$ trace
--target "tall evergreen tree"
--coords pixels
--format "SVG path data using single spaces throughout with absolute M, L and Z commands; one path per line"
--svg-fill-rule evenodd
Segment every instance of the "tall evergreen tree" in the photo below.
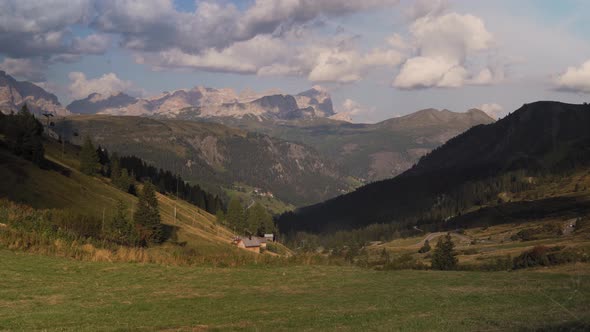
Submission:
M 116 185 L 121 175 L 121 170 L 120 161 L 117 153 L 113 153 L 110 158 L 110 177 L 113 184 Z
M 154 244 L 155 243 L 160 243 L 164 240 L 163 235 L 163 229 L 159 212 L 157 199 L 154 186 L 149 182 L 145 183 L 142 191 L 139 197 L 138 205 L 134 215 L 134 221 L 140 228 L 140 240 L 142 245 Z
M 131 220 L 127 216 L 127 208 L 122 200 L 118 200 L 116 207 L 115 214 L 107 226 L 105 232 L 107 233 L 106 236 L 115 242 L 124 245 L 135 245 L 138 239 L 138 235 L 135 226 Z
M 226 217 L 230 227 L 234 228 L 238 234 L 242 234 L 245 228 L 245 221 L 244 210 L 239 199 L 234 197 L 230 200 Z
M 83 144 L 82 149 L 80 153 L 80 169 L 82 173 L 89 175 L 95 175 L 100 169 L 99 157 L 95 147 L 94 146 L 90 137 L 86 137 Z
M 13 153 L 33 162 L 38 165 L 42 165 L 44 161 L 44 150 L 42 140 L 43 126 L 28 109 L 26 103 L 16 115 L 12 114 L 5 117 L 4 127 L 3 131 L 6 136 L 7 142 Z
M 107 149 L 102 147 L 99 145 L 97 149 L 96 148 L 99 163 L 100 167 L 100 171 L 102 175 L 107 176 L 109 176 L 110 172 L 110 165 L 111 163 L 108 151 Z
M 272 233 L 274 230 L 274 224 L 271 216 L 261 204 L 255 203 L 251 208 L 247 210 L 246 215 L 247 215 L 246 220 L 247 229 L 252 233 L 261 236 L 267 233 Z
M 443 240 L 442 236 L 438 241 L 433 253 L 431 267 L 438 270 L 452 270 L 457 267 L 458 261 L 454 254 L 454 244 L 451 237 L 450 233 L 447 233 Z
M 216 213 L 216 221 L 218 224 L 222 224 L 224 223 L 226 218 L 225 214 L 223 210 L 219 209 Z

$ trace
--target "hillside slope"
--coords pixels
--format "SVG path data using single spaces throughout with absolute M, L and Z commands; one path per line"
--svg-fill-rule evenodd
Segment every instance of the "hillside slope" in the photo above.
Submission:
M 260 188 L 265 191 L 269 191 L 282 200 L 295 205 L 310 204 L 336 196 L 351 189 L 346 179 L 332 162 L 322 158 L 316 151 L 303 145 L 272 138 L 265 135 L 252 133 L 218 124 L 173 120 L 158 120 L 149 118 L 94 115 L 69 117 L 56 123 L 55 131 L 63 134 L 67 140 L 80 145 L 82 137 L 89 135 L 98 144 L 122 155 L 130 154 L 135 155 L 160 168 L 168 169 L 180 175 L 186 180 L 196 182 L 210 190 L 219 190 L 219 185 L 229 189 L 237 182 Z
M 453 137 L 476 125 L 492 123 L 494 120 L 481 111 L 473 110 L 463 113 L 453 112 L 446 110 L 425 109 L 402 117 L 389 119 L 375 124 L 356 124 L 319 117 L 313 117 L 283 121 L 270 121 L 252 117 L 214 117 L 207 120 L 262 133 L 289 141 L 302 143 L 312 147 L 341 166 L 346 174 L 369 181 L 373 181 L 391 178 L 410 168 L 419 158 Z M 181 112 L 179 118 L 193 119 Z
M 41 169 L 29 162 L 14 156 L 4 150 L 0 149 L 0 197 L 27 205 L 37 209 L 66 209 L 84 215 L 100 218 L 111 219 L 114 213 L 117 200 L 121 200 L 129 209 L 130 215 L 137 202 L 137 197 L 121 191 L 110 185 L 110 180 L 103 178 L 85 176 L 76 169 L 77 158 L 75 150 L 67 149 L 63 155 L 60 146 L 53 143 L 47 145 L 46 157 L 53 166 L 49 169 Z M 215 217 L 207 212 L 184 201 L 163 195 L 157 194 L 162 222 L 176 230 L 177 241 L 186 242 L 188 246 L 202 253 L 218 254 L 236 250 L 230 243 L 233 235 L 228 229 L 215 223 Z M 177 212 L 175 220 L 174 215 L 175 206 Z
M 590 161 L 590 106 L 566 104 L 555 102 L 539 102 L 526 105 L 510 115 L 493 124 L 477 126 L 454 138 L 422 159 L 417 165 L 396 178 L 364 186 L 354 192 L 314 206 L 303 208 L 292 214 L 284 215 L 279 222 L 283 232 L 296 230 L 321 231 L 356 228 L 375 223 L 403 222 L 408 223 L 434 223 L 449 219 L 475 206 L 499 200 L 497 195 L 504 191 L 518 191 L 535 185 L 536 177 L 545 177 L 554 174 L 563 174 L 576 167 L 586 167 Z

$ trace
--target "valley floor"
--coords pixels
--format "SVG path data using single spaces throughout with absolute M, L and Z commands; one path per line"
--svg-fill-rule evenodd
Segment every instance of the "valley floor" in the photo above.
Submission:
M 553 268 L 511 272 L 376 271 L 351 267 L 317 266 L 217 268 L 199 267 L 174 267 L 149 264 L 86 262 L 23 253 L 0 249 L 0 330 L 134 330 L 205 330 L 209 329 L 282 330 L 445 330 L 450 331 L 471 330 L 590 329 L 590 264 L 565 265 Z

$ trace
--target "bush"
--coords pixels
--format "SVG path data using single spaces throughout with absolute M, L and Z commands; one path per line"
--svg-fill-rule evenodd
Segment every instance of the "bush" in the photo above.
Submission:
M 518 269 L 539 266 L 549 266 L 580 261 L 588 261 L 588 254 L 578 249 L 569 248 L 565 249 L 559 246 L 555 247 L 536 246 L 530 250 L 524 252 L 513 260 L 513 269 Z
M 429 241 L 427 240 L 426 239 L 423 245 L 419 250 L 418 252 L 421 253 L 425 253 L 430 251 L 431 249 L 430 244 L 429 246 Z
M 535 239 L 534 235 L 537 233 L 532 230 L 534 229 L 524 229 L 511 236 L 511 240 L 514 241 L 520 240 L 523 241 L 530 241 Z
M 474 248 L 467 248 L 469 249 L 465 249 L 461 251 L 461 254 L 466 255 L 474 255 L 478 253 L 478 250 Z
M 504 256 L 497 256 L 482 263 L 483 264 L 463 265 L 460 266 L 460 270 L 485 271 L 507 271 L 512 269 L 512 259 L 510 255 Z
M 54 225 L 58 227 L 58 230 L 69 232 L 78 236 L 85 237 L 100 238 L 102 235 L 101 231 L 102 221 L 98 218 L 77 213 L 67 210 L 52 210 L 47 213 L 50 222 Z
M 409 269 L 424 270 L 428 268 L 427 266 L 420 261 L 415 259 L 411 254 L 404 254 L 391 260 L 383 266 L 383 270 L 396 270 Z
M 270 252 L 272 252 L 281 255 L 285 255 L 288 253 L 286 249 L 284 247 L 280 246 L 273 242 L 269 242 L 268 244 L 267 242 L 267 247 L 266 249 Z

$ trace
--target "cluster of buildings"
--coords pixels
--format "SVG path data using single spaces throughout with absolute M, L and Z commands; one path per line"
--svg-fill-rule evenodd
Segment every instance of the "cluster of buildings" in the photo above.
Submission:
M 259 188 L 254 188 L 253 192 L 254 192 L 255 195 L 262 197 L 274 198 L 274 194 L 273 193 L 269 191 L 265 191 Z

